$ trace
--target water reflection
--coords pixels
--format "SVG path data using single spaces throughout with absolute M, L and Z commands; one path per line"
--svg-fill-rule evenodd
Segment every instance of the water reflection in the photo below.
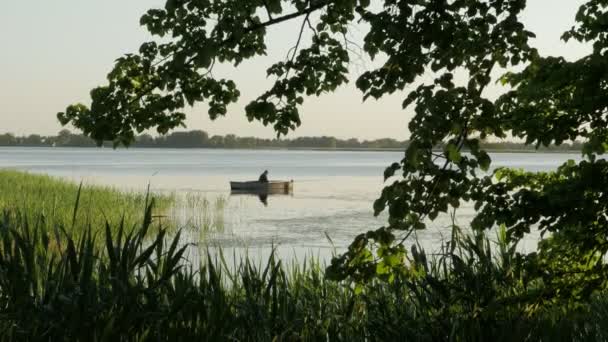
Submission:
M 235 190 L 231 190 L 230 195 L 232 197 L 244 196 L 245 197 L 257 197 L 264 207 L 268 207 L 269 203 L 269 197 L 273 197 L 277 199 L 288 197 L 293 197 L 293 191 L 282 193 L 273 193 L 263 192 L 249 191 Z

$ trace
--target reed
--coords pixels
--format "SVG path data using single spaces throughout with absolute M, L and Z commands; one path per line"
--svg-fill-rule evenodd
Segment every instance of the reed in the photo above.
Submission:
M 170 211 L 170 220 L 181 228 L 199 232 L 202 239 L 209 233 L 225 232 L 225 213 L 228 200 L 226 197 L 220 195 L 211 199 L 205 194 L 197 192 L 187 192 L 173 195 L 174 201 Z
M 116 224 L 107 222 L 97 229 L 91 225 L 78 227 L 85 233 L 76 239 L 64 226 L 41 219 L 32 220 L 33 213 L 25 214 L 17 209 L 5 209 L 0 226 L 0 340 L 96 341 L 101 340 L 130 341 L 150 340 L 159 341 L 191 340 L 214 341 L 374 341 L 379 340 L 446 341 L 547 341 L 562 340 L 575 341 L 604 340 L 608 335 L 608 297 L 599 293 L 592 305 L 576 308 L 559 305 L 546 305 L 532 310 L 527 302 L 521 300 L 527 287 L 510 271 L 516 254 L 500 238 L 496 245 L 482 235 L 468 236 L 457 231 L 439 255 L 431 258 L 418 249 L 412 249 L 410 270 L 388 282 L 378 280 L 356 285 L 348 281 L 337 282 L 326 279 L 323 266 L 318 260 L 309 259 L 287 265 L 273 255 L 262 265 L 245 258 L 228 265 L 222 253 L 207 256 L 197 268 L 183 258 L 189 246 L 180 244 L 180 232 L 169 238 L 166 230 L 153 221 L 154 203 L 149 203 L 139 223 L 128 227 L 123 220 Z
M 95 228 L 102 227 L 107 221 L 113 226 L 117 225 L 124 220 L 126 224 L 131 224 L 141 220 L 141 214 L 146 204 L 146 192 L 122 191 L 112 187 L 86 184 L 79 184 L 56 177 L 13 170 L 0 170 L 0 209 L 9 209 L 11 213 L 18 209 L 22 215 L 30 215 L 29 220 L 42 219 L 51 223 L 62 224 L 69 232 L 74 228 L 81 229 L 90 225 Z M 175 195 L 153 194 L 157 202 L 154 217 L 163 216 L 174 201 Z

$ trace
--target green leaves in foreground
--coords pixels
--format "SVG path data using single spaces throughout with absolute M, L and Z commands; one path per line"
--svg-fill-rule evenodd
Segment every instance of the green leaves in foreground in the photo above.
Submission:
M 152 203 L 147 208 L 142 227 L 126 227 L 123 222 L 116 229 L 119 233 L 113 236 L 111 227 L 106 223 L 105 238 L 105 254 L 101 248 L 97 236 L 93 234 L 90 226 L 77 242 L 61 226 L 47 227 L 43 219 L 31 224 L 26 215 L 16 212 L 5 211 L 3 221 L 0 227 L 0 315 L 2 319 L 0 325 L 2 340 L 86 340 L 106 339 L 121 340 L 129 336 L 142 338 L 150 333 L 156 317 L 167 315 L 155 304 L 164 300 L 170 279 L 174 279 L 180 271 L 186 246 L 179 246 L 179 233 L 175 236 L 167 249 L 165 231 L 161 230 L 150 238 Z
M 385 280 L 354 284 L 349 281 L 328 281 L 318 262 L 311 258 L 287 267 L 273 255 L 264 263 L 245 258 L 231 262 L 219 251 L 208 250 L 207 256 L 190 264 L 183 258 L 188 247 L 180 242 L 180 233 L 168 238 L 166 230 L 151 226 L 151 204 L 147 209 L 141 225 L 131 227 L 106 225 L 105 234 L 95 235 L 91 231 L 100 231 L 99 227 L 89 227 L 80 239 L 74 240 L 58 226 L 47 226 L 44 220 L 28 221 L 33 214 L 5 211 L 0 224 L 0 341 L 30 340 L 79 341 L 106 340 L 130 341 L 225 340 L 264 341 L 302 340 L 360 341 L 391 340 L 438 341 L 451 340 L 486 340 L 491 337 L 499 341 L 552 340 L 558 337 L 574 341 L 604 340 L 608 333 L 605 322 L 608 302 L 603 292 L 596 297 L 592 305 L 574 306 L 568 300 L 544 303 L 547 288 L 541 283 L 526 283 L 516 270 L 519 261 L 514 249 L 508 246 L 505 231 L 501 231 L 498 244 L 494 245 L 482 235 L 466 236 L 455 227 L 452 238 L 438 257 L 428 256 L 421 249 L 382 251 L 382 260 L 375 269 Z M 397 253 L 410 260 L 410 266 L 400 272 L 385 272 L 398 264 Z M 377 240 L 391 237 L 376 235 Z

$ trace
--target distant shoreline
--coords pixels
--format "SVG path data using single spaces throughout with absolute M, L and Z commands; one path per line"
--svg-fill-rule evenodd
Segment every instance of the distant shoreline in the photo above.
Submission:
M 342 139 L 330 136 L 306 136 L 287 139 L 271 139 L 252 137 L 240 137 L 233 134 L 222 135 L 211 135 L 201 130 L 181 131 L 155 137 L 147 134 L 142 134 L 135 137 L 128 148 L 193 149 L 214 149 L 263 150 L 274 151 L 278 150 L 295 151 L 331 151 L 374 152 L 404 152 L 411 142 L 407 140 L 398 140 L 391 138 L 383 138 L 372 140 L 359 140 L 358 138 Z M 65 128 L 55 136 L 44 136 L 33 134 L 26 136 L 16 136 L 9 133 L 0 134 L 0 146 L 11 147 L 42 147 L 93 148 L 99 145 L 89 137 L 82 134 L 74 134 Z M 527 145 L 521 142 L 503 141 L 495 142 L 479 141 L 481 148 L 493 153 L 565 153 L 580 152 L 583 146 L 581 142 L 567 142 L 558 146 L 542 147 L 538 150 L 534 149 L 534 145 Z M 105 148 L 113 148 L 113 143 L 105 140 L 101 145 Z M 435 152 L 442 152 L 442 147 L 439 143 L 435 148 Z
M 250 148 L 242 147 L 230 148 L 222 147 L 218 148 L 212 147 L 152 147 L 134 146 L 129 148 L 122 147 L 116 148 L 119 150 L 149 150 L 153 149 L 164 150 L 232 150 L 255 151 L 307 151 L 330 152 L 405 152 L 405 148 L 333 148 L 311 147 L 262 147 Z M 580 153 L 580 150 L 574 149 L 553 150 L 549 149 L 541 150 L 517 149 L 484 149 L 490 153 L 520 153 L 533 154 L 537 153 L 558 154 L 571 154 Z M 111 147 L 79 146 L 60 146 L 56 147 L 50 146 L 0 146 L 0 148 L 5 148 L 9 149 L 13 148 L 30 149 L 36 148 L 53 149 L 92 149 L 111 150 Z M 441 152 L 442 150 L 436 148 L 435 152 Z M 465 150 L 464 153 L 469 152 Z

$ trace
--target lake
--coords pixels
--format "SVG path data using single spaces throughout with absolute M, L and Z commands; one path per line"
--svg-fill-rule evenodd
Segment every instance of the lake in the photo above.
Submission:
M 221 221 L 222 231 L 203 233 L 194 229 L 188 229 L 185 240 L 197 244 L 204 240 L 204 245 L 221 246 L 226 252 L 247 250 L 250 255 L 266 256 L 273 246 L 282 257 L 311 255 L 326 259 L 335 251 L 343 250 L 358 234 L 381 227 L 386 221 L 386 216 L 374 217 L 372 207 L 383 186 L 383 171 L 390 164 L 402 158 L 403 152 L 246 150 L 195 149 L 123 149 L 119 150 L 76 148 L 0 148 L 0 167 L 5 167 L 58 176 L 80 182 L 108 185 L 131 190 L 145 191 L 149 183 L 152 191 L 175 192 L 187 197 L 208 199 L 210 209 L 217 205 L 222 214 Z M 264 169 L 270 170 L 269 179 L 294 180 L 294 195 L 270 196 L 266 205 L 256 196 L 230 194 L 229 180 L 255 180 Z M 580 154 L 534 153 L 492 153 L 493 167 L 505 166 L 537 171 L 552 169 L 570 159 L 580 160 Z M 449 236 L 449 218 L 441 217 L 431 224 L 432 228 L 420 233 L 418 237 L 425 249 L 437 246 L 444 237 Z M 473 208 L 465 204 L 458 212 L 457 222 L 463 226 L 472 218 Z M 191 220 L 197 213 L 188 212 L 199 208 L 175 208 L 183 211 L 185 220 Z

